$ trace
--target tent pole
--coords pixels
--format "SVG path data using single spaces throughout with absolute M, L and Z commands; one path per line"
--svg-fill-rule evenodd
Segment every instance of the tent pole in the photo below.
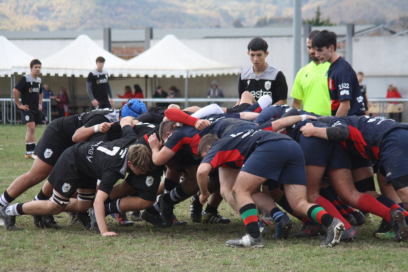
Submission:
M 187 102 L 188 97 L 187 93 L 188 89 L 188 72 L 186 72 L 185 81 L 185 99 L 184 108 L 187 108 L 188 106 L 188 100 Z

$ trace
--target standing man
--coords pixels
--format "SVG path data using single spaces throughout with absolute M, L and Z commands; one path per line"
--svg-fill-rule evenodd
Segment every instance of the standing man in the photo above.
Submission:
M 360 86 L 360 90 L 363 97 L 365 108 L 365 115 L 369 116 L 367 115 L 369 115 L 368 109 L 369 111 L 370 103 L 368 102 L 367 93 L 367 87 L 364 81 L 364 73 L 360 71 L 360 72 L 357 73 L 357 78 Z
M 27 130 L 25 141 L 26 141 L 26 153 L 25 158 L 30 159 L 35 159 L 34 151 L 35 147 L 35 133 L 36 125 L 42 123 L 42 119 L 40 111 L 42 110 L 42 104 L 43 96 L 41 88 L 41 78 L 37 77 L 41 74 L 41 62 L 37 59 L 35 59 L 30 62 L 30 74 L 22 76 L 13 90 L 13 94 L 16 105 L 21 110 L 22 124 L 26 124 Z M 21 93 L 21 104 L 19 100 L 19 93 Z
M 315 30 L 308 35 L 308 37 L 306 41 L 308 53 L 310 57 L 311 62 L 300 70 L 297 74 L 294 83 L 291 95 L 294 99 L 292 107 L 299 109 L 302 109 L 302 101 L 303 103 L 303 110 L 320 115 L 331 116 L 330 95 L 328 91 L 327 72 L 330 66 L 329 62 L 320 63 L 319 59 L 315 56 L 315 50 L 312 46 L 312 39 L 321 31 Z
M 286 104 L 288 89 L 285 77 L 282 72 L 278 69 L 269 65 L 265 60 L 269 53 L 268 51 L 268 44 L 261 38 L 253 38 L 248 45 L 248 54 L 253 65 L 253 66 L 242 71 L 239 78 L 239 84 L 238 88 L 239 94 L 239 100 L 245 90 L 252 94 L 256 101 L 263 95 L 267 95 L 271 96 L 273 105 L 277 105 Z M 236 103 L 239 104 L 240 100 Z
M 50 89 L 48 85 L 49 84 L 44 84 L 44 86 L 42 90 L 43 98 L 44 99 L 53 99 L 55 98 L 53 93 Z M 51 100 L 50 103 L 44 102 L 42 104 L 42 112 L 45 118 L 45 122 L 47 123 L 51 121 L 52 120 L 48 120 L 48 107 L 52 108 L 51 107 Z
M 315 54 L 321 63 L 329 62 L 331 64 L 328 73 L 328 84 L 331 101 L 331 105 L 332 115 L 338 117 L 356 115 L 365 115 L 365 108 L 357 76 L 350 64 L 346 61 L 336 52 L 337 38 L 336 33 L 323 30 L 314 37 L 312 41 L 312 47 L 316 50 Z
M 114 103 L 110 85 L 108 81 L 108 74 L 106 70 L 103 70 L 105 59 L 102 57 L 97 57 L 96 62 L 97 68 L 89 73 L 87 80 L 86 87 L 87 92 L 91 100 L 91 109 L 100 108 L 109 108 L 114 107 Z M 110 97 L 110 102 L 108 97 L 108 96 Z

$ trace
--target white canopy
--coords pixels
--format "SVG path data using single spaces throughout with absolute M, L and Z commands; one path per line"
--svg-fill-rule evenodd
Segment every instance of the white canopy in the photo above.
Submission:
M 135 58 L 128 60 L 126 67 L 129 69 L 124 73 L 134 76 L 147 76 L 151 77 L 155 76 L 160 77 L 193 77 L 198 76 L 238 74 L 240 73 L 240 68 L 231 66 L 214 61 L 203 56 L 194 51 L 181 42 L 173 35 L 166 35 L 163 39 L 151 48 Z
M 4 76 L 6 75 L 11 76 L 16 70 L 13 69 L 14 66 L 19 66 L 24 67 L 24 72 L 26 72 L 33 57 L 19 48 L 3 36 L 0 36 L 0 76 Z
M 101 56 L 105 58 L 105 65 L 104 69 L 110 74 L 116 76 L 122 74 L 121 69 L 126 63 L 126 61 L 103 49 L 93 41 L 86 35 L 81 35 L 69 45 L 48 58 L 41 60 L 42 64 L 42 74 L 44 75 L 48 74 L 62 76 L 73 76 L 77 77 L 82 76 L 87 77 L 90 71 L 96 69 L 96 65 L 95 61 L 98 56 Z

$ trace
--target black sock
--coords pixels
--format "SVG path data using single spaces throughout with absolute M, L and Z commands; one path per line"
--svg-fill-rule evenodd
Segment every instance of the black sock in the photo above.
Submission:
M 329 227 L 333 221 L 333 217 L 329 214 L 326 214 L 321 217 L 322 225 L 326 227 Z
M 22 207 L 24 203 L 19 203 L 18 205 L 17 203 L 16 209 L 19 215 L 24 215 L 24 213 Z
M 209 204 L 207 204 L 205 211 L 206 213 L 210 213 L 217 214 L 218 212 L 217 207 L 214 207 Z
M 163 200 L 168 203 L 176 204 L 180 202 L 179 201 L 187 196 L 187 195 L 184 191 L 181 184 L 180 184 L 168 194 L 166 194 L 163 196 Z
M 31 154 L 34 154 L 36 144 L 35 146 L 35 142 L 33 143 L 31 143 L 31 148 L 30 146 L 31 150 Z
M 122 211 L 120 209 L 120 200 L 122 199 L 118 199 L 117 201 L 111 202 L 107 204 L 105 204 L 105 216 L 114 213 L 122 213 Z
M 108 196 L 109 197 L 105 200 L 104 204 L 108 204 L 114 201 Z
M 26 143 L 26 155 L 30 155 L 31 153 L 31 144 L 30 143 Z
M 257 208 L 255 204 L 251 203 L 247 204 L 242 207 L 241 207 L 239 211 L 246 227 L 247 232 L 250 236 L 254 238 L 258 238 L 260 235 L 260 231 L 258 225 Z
M 179 185 L 179 183 L 166 178 L 165 177 L 164 184 L 164 189 L 165 193 L 169 193 L 170 192 L 174 189 Z
M 14 202 L 15 198 L 13 198 L 7 193 L 7 189 L 0 198 L 0 206 L 3 207 L 9 205 L 13 200 Z
M 161 213 L 158 211 L 152 206 L 153 207 L 150 207 L 146 209 L 144 209 L 148 212 L 152 214 L 158 215 Z
M 49 200 L 50 197 L 44 194 L 42 190 L 42 188 L 40 191 L 34 199 L 35 200 Z

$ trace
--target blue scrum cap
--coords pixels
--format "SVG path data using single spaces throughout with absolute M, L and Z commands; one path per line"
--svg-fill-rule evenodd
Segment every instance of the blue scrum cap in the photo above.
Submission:
M 130 116 L 135 117 L 135 118 L 144 113 L 147 111 L 146 106 L 143 102 L 137 99 L 130 99 L 122 108 L 121 112 L 121 116 L 124 117 Z

